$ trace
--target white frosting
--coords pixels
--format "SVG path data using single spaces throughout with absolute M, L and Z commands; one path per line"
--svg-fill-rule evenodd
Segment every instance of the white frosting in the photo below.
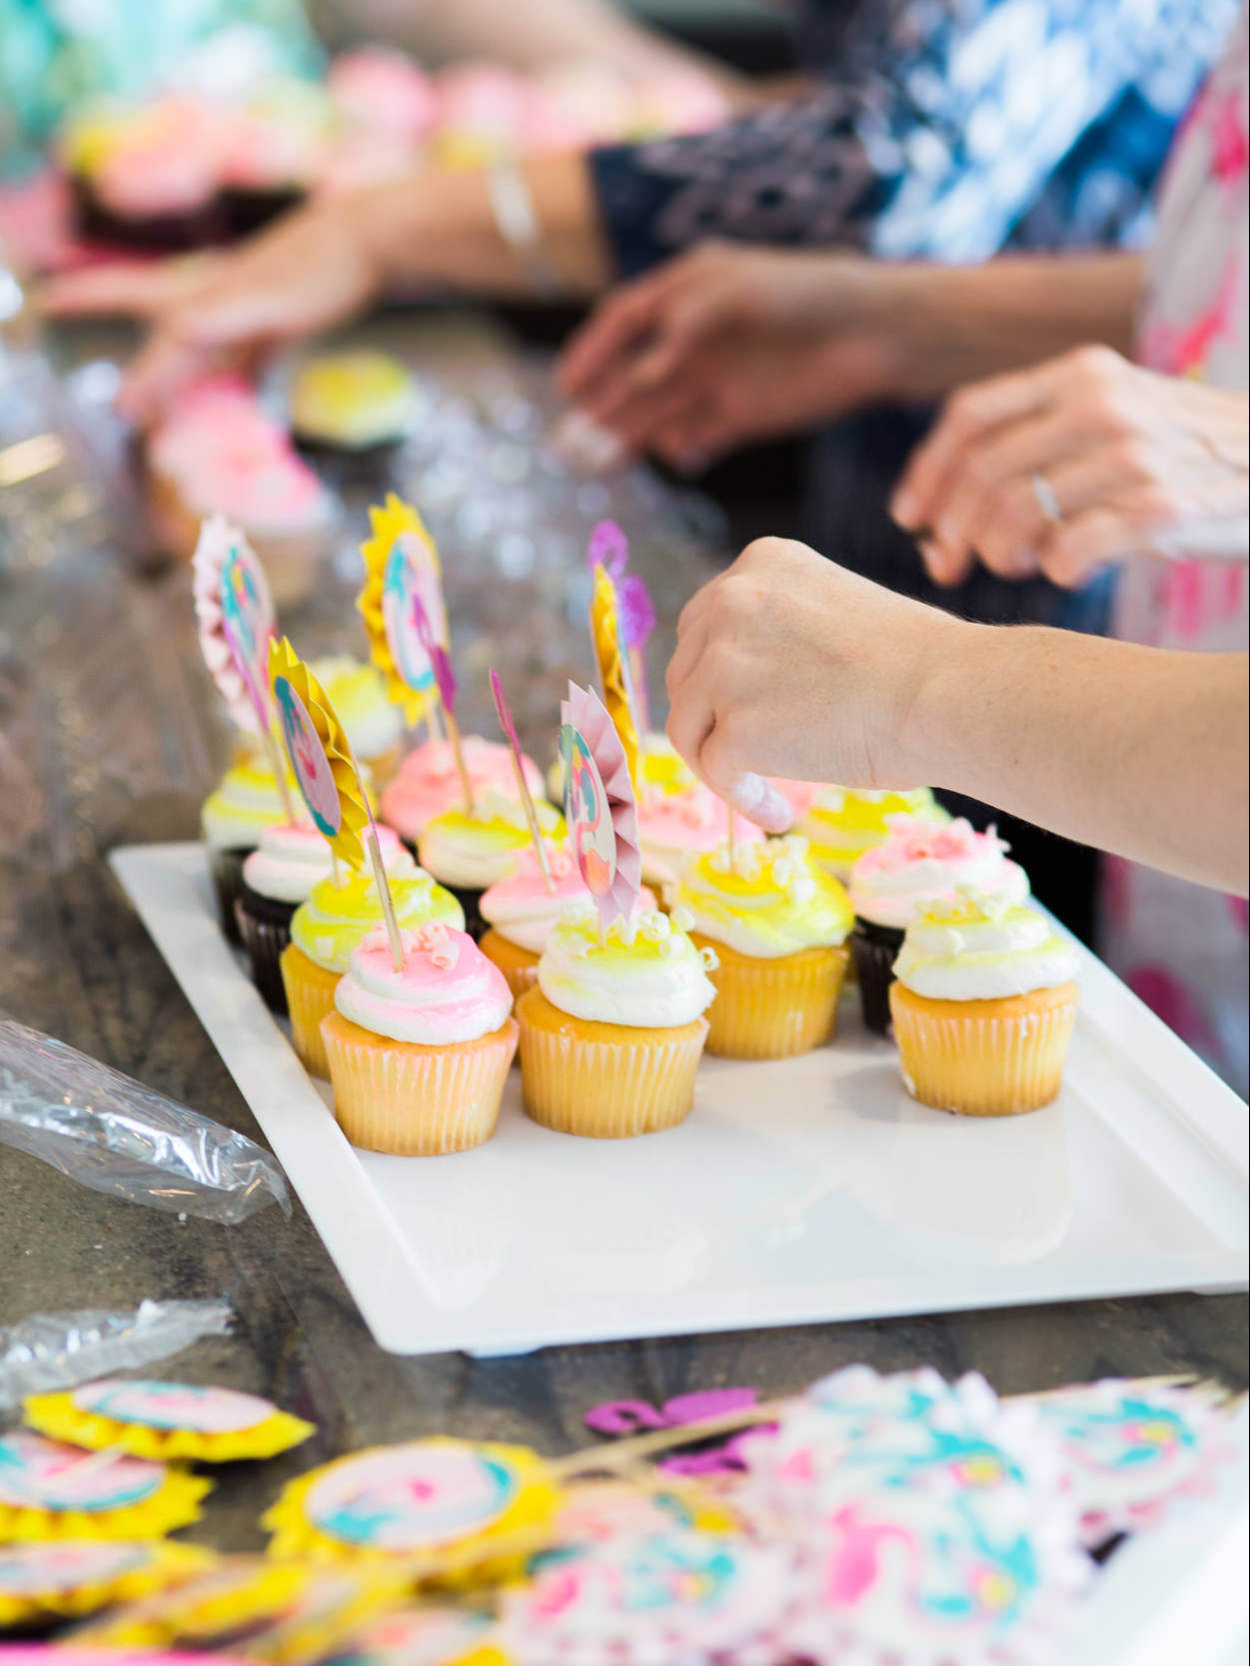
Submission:
M 656 911 L 623 930 L 615 923 L 605 944 L 600 943 L 597 915 L 574 903 L 550 934 L 537 971 L 539 987 L 552 1005 L 571 1016 L 589 1021 L 652 1029 L 680 1027 L 698 1020 L 715 997 L 716 990 L 707 976 L 704 958 L 683 930 L 675 927 L 668 917 Z
M 397 745 L 403 735 L 403 717 L 387 697 L 382 676 L 371 667 L 366 667 L 349 655 L 329 655 L 310 660 L 309 667 L 328 695 L 356 757 L 362 760 L 378 759 Z
M 512 1014 L 512 995 L 504 977 L 463 932 L 429 926 L 422 932 L 401 933 L 406 954 L 403 970 L 394 970 L 384 930 L 377 928 L 352 955 L 348 972 L 339 980 L 334 997 L 337 1010 L 350 1021 L 376 1034 L 401 1042 L 441 1047 L 476 1040 L 501 1028 Z M 449 945 L 448 951 L 432 961 L 413 946 L 431 938 Z
M 262 830 L 258 848 L 247 857 L 243 865 L 243 880 L 253 892 L 275 901 L 298 903 L 304 901 L 318 883 L 332 875 L 334 864 L 331 849 L 324 837 L 311 826 L 279 822 Z M 416 873 L 416 863 L 391 829 L 379 828 L 379 843 L 386 872 L 401 876 Z
M 1028 898 L 1030 885 L 1023 868 L 1003 856 L 1001 845 L 983 836 L 965 852 L 954 858 L 928 857 L 885 868 L 868 858 L 855 863 L 847 887 L 856 914 L 862 919 L 884 927 L 905 928 L 917 915 L 925 902 L 953 896 L 958 886 L 964 885 L 1012 906 Z
M 1032 908 L 1015 906 L 977 917 L 940 919 L 930 912 L 911 924 L 893 968 L 896 979 L 916 994 L 933 999 L 959 1001 L 1008 998 L 1067 983 L 1077 976 L 1080 960 L 1071 945 L 1053 931 L 1044 917 Z
M 203 805 L 201 820 L 203 838 L 211 850 L 253 849 L 257 846 L 262 829 L 267 825 L 285 821 L 287 812 L 274 777 L 258 770 L 231 770 Z M 292 782 L 290 790 L 294 805 L 299 803 L 298 790 Z
M 523 853 L 530 847 L 530 837 L 521 806 L 493 792 L 486 793 L 472 817 L 457 811 L 438 816 L 428 823 L 419 840 L 420 862 L 440 883 L 458 888 L 484 890 L 513 874 Z M 535 807 L 542 833 L 552 836 L 562 825 L 557 812 L 541 801 Z

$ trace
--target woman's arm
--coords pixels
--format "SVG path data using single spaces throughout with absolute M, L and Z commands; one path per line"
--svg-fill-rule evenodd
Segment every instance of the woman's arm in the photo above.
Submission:
M 924 782 L 979 798 L 1048 829 L 1193 880 L 1243 894 L 1247 891 L 1247 656 L 1170 653 L 1056 630 L 976 626 L 894 594 L 788 540 L 762 539 L 749 547 L 730 570 L 697 594 L 681 617 L 678 647 L 668 671 L 672 741 L 712 788 L 771 831 L 789 826 L 789 811 L 763 779 L 774 775 L 868 787 L 901 787 Z

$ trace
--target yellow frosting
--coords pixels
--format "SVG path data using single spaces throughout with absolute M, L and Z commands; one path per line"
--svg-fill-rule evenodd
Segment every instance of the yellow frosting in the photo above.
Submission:
M 904 790 L 862 790 L 830 786 L 821 792 L 798 830 L 809 839 L 813 858 L 838 878 L 848 878 L 851 866 L 865 851 L 883 843 L 890 834 L 889 817 L 903 813 L 942 823 L 950 820 L 949 814 L 937 803 L 928 787 Z
M 855 916 L 843 886 L 810 859 L 807 839 L 793 836 L 758 844 L 738 845 L 732 869 L 726 844 L 690 862 L 678 889 L 678 903 L 690 911 L 696 931 L 749 957 L 775 959 L 812 948 L 841 945 L 851 930 Z
M 614 921 L 604 933 L 595 907 L 573 905 L 551 932 L 538 966 L 538 985 L 550 1003 L 565 1013 L 585 1020 L 646 1028 L 682 1027 L 700 1017 L 715 997 L 715 989 L 706 975 L 716 964 L 713 951 L 696 949 L 688 934 L 691 917 L 678 909 L 671 917 L 656 910 Z
M 401 737 L 403 728 L 402 715 L 389 699 L 384 679 L 377 667 L 347 655 L 331 655 L 309 660 L 309 668 L 321 684 L 332 703 L 359 761 L 377 758 L 395 746 Z
M 306 436 L 352 446 L 367 446 L 391 439 L 402 433 L 410 417 L 414 399 L 414 382 L 405 368 L 390 356 L 371 349 L 317 357 L 304 364 L 297 376 L 290 396 L 293 428 Z
M 421 834 L 419 846 L 421 864 L 447 885 L 485 889 L 512 874 L 518 855 L 532 845 L 522 806 L 498 793 L 488 791 L 471 812 L 452 810 L 430 820 Z M 568 833 L 562 816 L 551 806 L 539 800 L 535 807 L 541 831 L 549 838 L 561 842 Z
M 243 757 L 228 769 L 218 785 L 205 801 L 202 810 L 202 825 L 204 836 L 209 845 L 218 849 L 256 847 L 263 828 L 287 820 L 287 813 L 273 773 L 261 755 Z M 295 779 L 288 773 L 287 782 L 292 808 L 297 812 L 303 809 Z
M 363 873 L 350 875 L 342 885 L 335 885 L 332 879 L 322 880 L 296 911 L 290 925 L 292 941 L 308 958 L 327 971 L 345 973 L 351 956 L 366 935 L 383 921 L 381 906 L 372 878 Z M 412 875 L 390 879 L 389 886 L 400 929 L 414 928 L 428 922 L 439 922 L 463 931 L 465 917 L 458 901 L 428 874 L 419 869 Z

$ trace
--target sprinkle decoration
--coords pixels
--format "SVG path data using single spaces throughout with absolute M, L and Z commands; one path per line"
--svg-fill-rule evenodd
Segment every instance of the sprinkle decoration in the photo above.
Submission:
M 537 814 L 525 775 L 524 758 L 514 721 L 497 671 L 492 668 L 490 672 L 490 684 L 499 720 L 509 745 L 517 790 L 545 886 L 549 893 L 554 893 L 555 887 L 546 844 L 539 825 Z
M 570 843 L 584 881 L 595 902 L 602 932 L 617 918 L 629 919 L 641 886 L 641 855 L 634 790 L 626 756 L 607 708 L 592 691 L 570 682 L 568 698 L 561 706 L 560 754 L 564 779 L 564 808 Z
M 448 622 L 442 591 L 441 566 L 436 548 L 416 509 L 391 492 L 382 508 L 370 507 L 372 537 L 361 546 L 366 575 L 356 605 L 366 627 L 372 660 L 384 675 L 389 697 L 400 706 L 410 724 L 432 716 L 439 694 L 439 684 L 427 641 L 422 639 L 413 605 L 419 603 L 435 643 L 447 644 Z

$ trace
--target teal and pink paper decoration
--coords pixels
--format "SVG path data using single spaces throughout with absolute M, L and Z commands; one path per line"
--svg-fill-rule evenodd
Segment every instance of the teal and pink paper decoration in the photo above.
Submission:
M 254 734 L 266 734 L 270 722 L 267 696 L 269 643 L 277 632 L 276 613 L 264 569 L 241 531 L 218 514 L 204 520 L 193 559 L 193 590 L 199 640 L 205 662 L 237 726 Z
M 560 753 L 564 772 L 564 808 L 570 843 L 582 877 L 594 898 L 604 930 L 617 918 L 630 916 L 641 886 L 641 856 L 635 799 L 626 756 L 609 715 L 597 693 L 570 682 L 568 698 L 561 705 Z

